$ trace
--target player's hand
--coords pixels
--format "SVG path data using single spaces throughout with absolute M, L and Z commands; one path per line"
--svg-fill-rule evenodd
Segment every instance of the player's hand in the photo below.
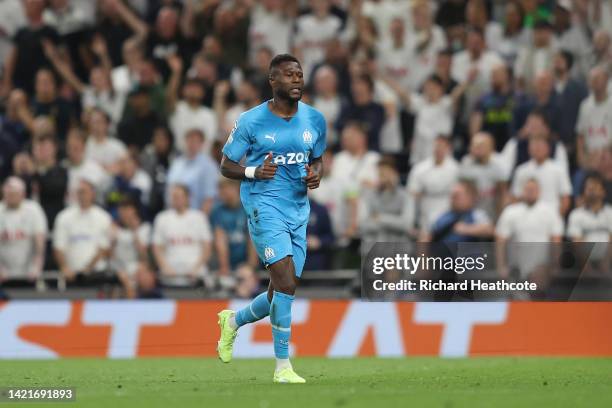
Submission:
M 319 187 L 320 181 L 320 174 L 317 172 L 313 171 L 313 169 L 307 164 L 306 163 L 305 167 L 307 174 L 304 180 L 306 183 L 308 188 L 311 189 L 315 189 Z
M 272 162 L 272 156 L 273 158 L 272 152 L 269 152 L 264 161 L 263 164 L 257 167 L 255 173 L 255 179 L 272 179 L 277 171 L 278 165 Z

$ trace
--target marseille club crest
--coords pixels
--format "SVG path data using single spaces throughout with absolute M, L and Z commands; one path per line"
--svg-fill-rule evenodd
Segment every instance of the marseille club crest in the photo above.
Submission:
M 311 132 L 307 129 L 303 132 L 303 141 L 308 144 L 312 143 L 312 141 L 313 137 Z
M 266 247 L 264 253 L 265 259 L 268 260 L 274 257 L 275 255 L 274 250 L 270 247 Z

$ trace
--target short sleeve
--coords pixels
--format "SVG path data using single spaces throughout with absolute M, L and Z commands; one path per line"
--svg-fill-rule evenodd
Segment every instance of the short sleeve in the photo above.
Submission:
M 207 219 L 204 215 L 200 215 L 201 224 L 200 233 L 200 237 L 203 242 L 208 242 L 212 241 L 212 236 L 210 224 Z
M 570 179 L 568 173 L 561 168 L 561 166 L 559 166 L 560 172 L 559 176 L 560 190 L 561 195 L 565 196 L 566 195 L 571 195 L 572 193 L 572 187 Z
M 514 197 L 521 197 L 522 195 L 522 190 L 524 182 L 523 178 L 523 173 L 521 168 L 519 168 L 516 172 L 514 179 L 512 183 L 511 192 Z
M 588 99 L 584 99 L 586 100 L 583 100 L 580 106 L 575 129 L 576 134 L 584 134 L 586 129 L 586 109 L 585 107 Z
M 53 234 L 53 245 L 54 249 L 63 250 L 67 247 L 68 239 L 68 235 L 66 229 L 65 212 L 64 214 L 60 214 L 57 218 L 54 229 Z
M 138 238 L 141 244 L 147 246 L 149 245 L 151 238 L 151 227 L 149 223 L 146 223 L 142 224 L 138 231 Z
M 424 189 L 421 180 L 421 172 L 419 167 L 416 167 L 409 175 L 408 185 L 408 189 L 409 193 L 416 194 L 422 193 Z
M 237 121 L 236 121 L 223 149 L 223 154 L 231 160 L 235 162 L 239 162 L 249 149 L 251 144 L 248 132 L 246 120 L 244 114 L 241 114 Z
M 155 245 L 164 245 L 163 220 L 162 216 L 158 215 L 155 220 L 154 222 L 152 238 L 152 243 Z
M 511 212 L 510 208 L 506 208 L 501 214 L 496 226 L 496 230 L 495 231 L 497 235 L 503 238 L 508 238 L 512 235 L 511 228 Z
M 485 211 L 481 209 L 475 209 L 474 212 L 474 224 L 479 225 L 488 224 L 492 223 L 489 217 Z
M 38 203 L 34 208 L 34 220 L 33 218 L 34 226 L 33 224 L 35 234 L 47 234 L 47 222 L 46 215 Z
M 111 218 L 105 212 L 101 220 L 101 227 L 99 239 L 98 243 L 101 248 L 106 249 L 110 248 L 110 243 L 112 224 Z
M 552 220 L 551 231 L 551 236 L 561 236 L 563 235 L 564 225 L 563 220 L 560 215 L 558 211 L 551 210 L 553 211 L 550 212 Z
M 313 158 L 320 158 L 323 154 L 326 148 L 327 125 L 323 116 L 319 114 L 318 116 L 317 125 L 319 134 L 313 148 Z
M 409 109 L 411 113 L 418 114 L 423 108 L 425 104 L 425 100 L 424 98 L 421 94 L 415 93 L 411 93 L 410 98 L 410 104 Z
M 575 209 L 570 213 L 568 221 L 567 234 L 568 237 L 573 240 L 581 238 L 583 235 L 582 229 L 579 222 L 579 218 L 578 209 Z

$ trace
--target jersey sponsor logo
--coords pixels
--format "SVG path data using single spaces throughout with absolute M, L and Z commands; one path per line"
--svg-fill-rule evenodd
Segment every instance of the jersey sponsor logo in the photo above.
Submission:
M 309 152 L 291 152 L 284 155 L 280 155 L 274 156 L 273 160 L 274 164 L 280 165 L 293 164 L 297 164 L 307 162 L 309 157 Z
M 304 143 L 311 144 L 313 140 L 313 137 L 311 132 L 307 129 L 303 132 L 303 139 Z
M 272 140 L 273 143 L 275 143 L 275 134 L 267 134 L 263 137 L 266 139 L 268 139 Z
M 268 260 L 274 257 L 275 255 L 275 254 L 274 250 L 270 247 L 266 247 L 264 251 L 264 255 L 266 260 Z

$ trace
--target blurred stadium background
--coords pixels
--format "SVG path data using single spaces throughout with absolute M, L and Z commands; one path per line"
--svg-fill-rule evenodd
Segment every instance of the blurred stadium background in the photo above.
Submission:
M 604 0 L 307 0 L 0 0 L 0 64 L 2 68 L 0 130 L 0 300 L 0 354 L 0 358 L 215 356 L 217 310 L 240 306 L 268 284 L 250 243 L 236 183 L 219 176 L 220 152 L 239 114 L 272 97 L 267 81 L 268 63 L 276 53 L 292 52 L 301 59 L 307 84 L 304 100 L 323 112 L 328 123 L 328 148 L 321 188 L 312 192 L 307 263 L 294 308 L 293 352 L 298 356 L 484 356 L 499 355 L 612 356 L 612 303 L 493 302 L 489 303 L 360 302 L 360 258 L 377 242 L 494 242 L 503 251 L 508 243 L 598 242 L 582 275 L 602 300 L 611 300 L 612 288 L 608 246 L 612 225 L 612 1 Z M 542 403 L 538 391 L 553 377 L 558 406 L 575 406 L 586 398 L 603 403 L 610 394 L 609 359 L 533 362 L 529 360 L 423 361 L 347 360 L 330 369 L 316 359 L 301 361 L 313 382 L 332 381 L 313 393 L 337 398 L 337 407 L 355 399 L 355 383 L 370 383 L 373 376 L 389 382 L 389 389 L 370 384 L 368 402 L 389 395 L 407 403 L 406 388 L 422 405 L 432 401 L 426 395 L 448 383 L 451 405 L 468 405 L 479 388 L 491 390 L 489 405 Z M 200 373 L 190 360 L 150 360 L 141 363 L 67 360 L 57 364 L 8 362 L 1 381 L 22 384 L 74 383 L 94 402 L 107 395 L 131 396 L 122 403 L 138 407 L 137 397 L 156 395 L 158 404 L 171 402 L 172 382 L 177 380 L 191 404 L 204 393 L 217 404 L 233 392 L 229 389 L 198 388 L 197 382 L 243 384 L 240 370 L 222 372 L 206 360 Z M 529 278 L 542 284 L 535 298 L 546 298 L 546 289 L 567 279 L 559 269 L 543 271 L 528 262 L 538 255 L 532 252 L 501 258 L 482 279 Z M 242 328 L 235 348 L 237 357 L 271 357 L 273 348 L 267 322 Z M 269 382 L 267 368 L 259 362 L 241 361 L 253 384 Z M 269 398 L 255 387 L 244 393 L 265 407 Z M 136 385 L 134 394 L 120 390 L 122 374 Z M 405 370 L 392 380 L 386 370 Z

